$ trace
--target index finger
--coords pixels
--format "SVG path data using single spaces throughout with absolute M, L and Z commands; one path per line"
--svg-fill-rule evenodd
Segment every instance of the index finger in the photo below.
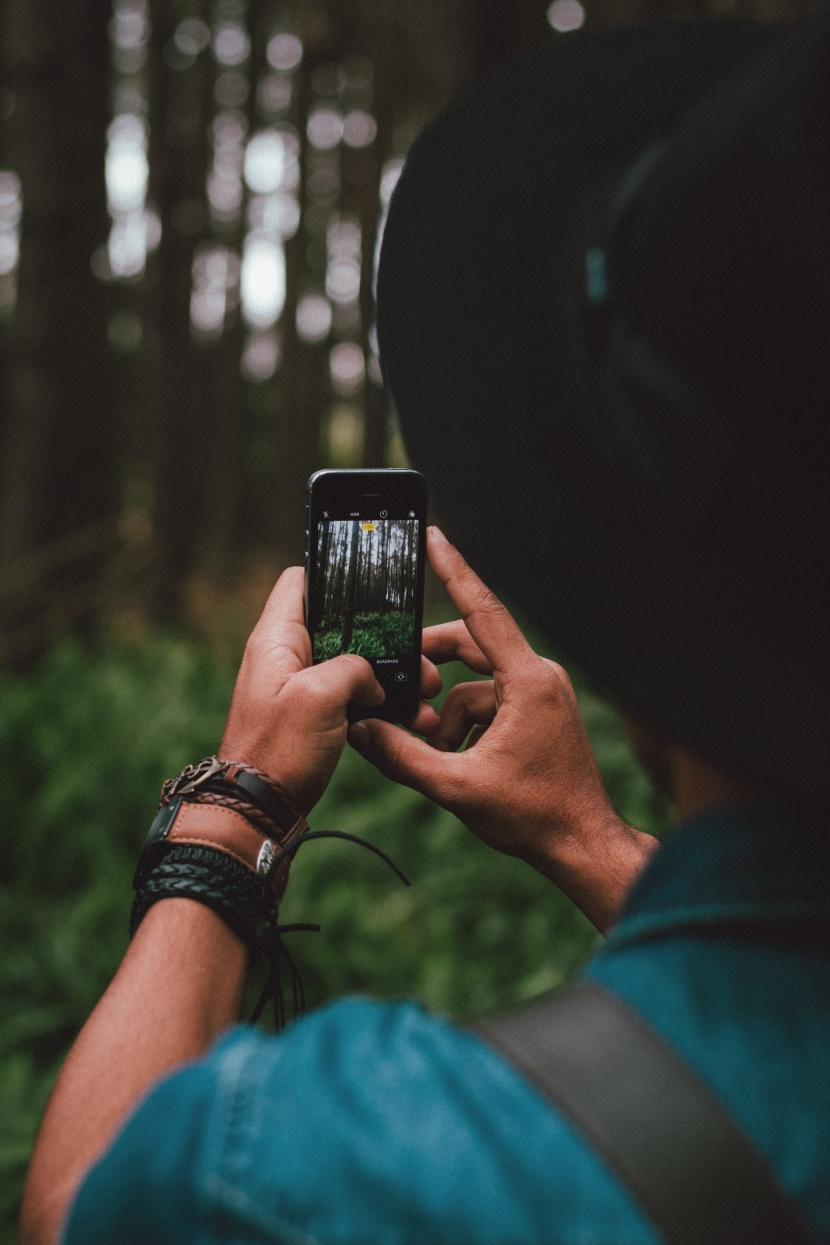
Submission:
M 433 625 L 424 629 L 422 636 L 422 649 L 426 658 L 436 665 L 451 661 L 462 661 L 472 671 L 486 675 L 492 675 L 493 671 L 490 663 L 472 637 L 463 621 L 457 620 L 451 622 Z
M 504 671 L 534 654 L 508 610 L 468 565 L 456 548 L 448 542 L 438 528 L 431 526 L 428 530 L 428 558 L 434 571 L 446 588 L 469 632 L 495 672 Z

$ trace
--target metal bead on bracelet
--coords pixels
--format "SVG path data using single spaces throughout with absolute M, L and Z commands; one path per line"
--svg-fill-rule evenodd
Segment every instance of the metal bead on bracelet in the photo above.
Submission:
M 407 886 L 410 882 L 383 851 L 364 838 L 341 831 L 312 831 L 303 817 L 295 811 L 279 783 L 248 764 L 208 757 L 163 784 L 160 803 L 132 880 L 135 893 L 130 920 L 130 938 L 151 906 L 162 898 L 185 897 L 201 902 L 216 912 L 247 946 L 250 967 L 264 957 L 269 965 L 268 977 L 249 1021 L 255 1024 L 269 999 L 273 999 L 275 1029 L 282 1029 L 287 1019 L 282 966 L 287 967 L 294 1017 L 304 1011 L 305 997 L 301 976 L 281 936 L 289 932 L 320 931 L 316 924 L 279 925 L 279 904 L 286 885 L 289 865 L 301 844 L 319 838 L 339 838 L 359 844 L 381 857 Z M 199 823 L 197 810 L 182 812 L 184 805 L 209 806 L 226 812 L 209 827 Z M 181 831 L 186 819 L 196 823 Z

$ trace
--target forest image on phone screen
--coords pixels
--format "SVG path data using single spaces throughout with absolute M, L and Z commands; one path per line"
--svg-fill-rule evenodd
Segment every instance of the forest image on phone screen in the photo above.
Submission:
M 319 661 L 348 652 L 375 659 L 412 656 L 415 645 L 418 527 L 417 519 L 396 519 L 358 520 L 326 520 L 319 524 L 317 538 L 316 625 L 313 646 L 314 661 Z

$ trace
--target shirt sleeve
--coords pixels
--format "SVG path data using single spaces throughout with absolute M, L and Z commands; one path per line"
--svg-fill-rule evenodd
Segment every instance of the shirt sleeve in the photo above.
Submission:
M 147 1245 L 151 1241 L 158 1245 L 203 1245 L 212 1238 L 206 1234 L 190 1169 L 197 1160 L 206 1131 L 215 1080 L 210 1063 L 186 1065 L 154 1088 L 132 1115 L 103 1157 L 87 1174 L 77 1194 L 64 1230 L 61 1245 Z
M 656 1240 L 629 1198 L 572 1129 L 494 1050 L 471 1032 L 429 1014 L 413 1003 L 382 1004 L 353 998 L 322 1008 L 275 1038 L 241 1027 L 231 1031 L 200 1062 L 181 1069 L 150 1092 L 81 1187 L 68 1221 L 63 1245 L 266 1245 L 364 1245 L 369 1240 L 391 1245 L 421 1245 L 425 1241 L 474 1242 L 478 1245 L 551 1245 L 578 1240 L 614 1240 L 616 1245 L 651 1245 Z

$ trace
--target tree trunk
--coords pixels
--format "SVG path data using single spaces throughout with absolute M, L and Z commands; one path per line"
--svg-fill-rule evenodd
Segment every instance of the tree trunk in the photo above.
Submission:
M 150 266 L 154 335 L 150 362 L 155 375 L 156 395 L 148 470 L 152 483 L 154 518 L 154 548 L 152 606 L 155 616 L 172 620 L 179 614 L 182 585 L 195 560 L 196 550 L 211 508 L 209 436 L 210 409 L 215 399 L 212 385 L 208 386 L 205 351 L 193 343 L 190 328 L 190 304 L 193 258 L 197 244 L 207 237 L 206 223 L 199 223 L 198 205 L 204 204 L 207 167 L 207 130 L 213 74 L 207 51 L 202 53 L 191 67 L 180 71 L 167 64 L 165 48 L 169 49 L 177 20 L 172 8 L 162 0 L 151 0 L 152 33 L 150 51 L 151 66 L 150 193 L 162 220 L 162 242 Z M 182 206 L 189 205 L 190 224 Z
M 56 542 L 71 547 L 70 533 L 101 531 L 101 543 L 79 540 L 88 553 L 62 565 L 60 558 L 45 559 L 53 568 L 38 586 L 41 607 L 65 595 L 73 601 L 64 613 L 67 623 L 85 615 L 87 602 L 97 604 L 97 586 L 120 504 L 120 485 L 106 352 L 106 297 L 91 271 L 91 253 L 106 239 L 108 223 L 104 184 L 104 150 L 107 116 L 109 2 L 102 0 L 68 0 L 56 6 L 43 0 L 6 0 L 0 17 L 4 87 L 14 95 L 15 110 L 5 124 L 2 162 L 22 178 L 23 210 L 17 305 L 6 332 L 5 389 L 0 427 L 0 578 L 8 571 L 18 576 L 21 563 Z
M 355 606 L 355 594 L 357 578 L 357 548 L 359 523 L 353 520 L 346 567 L 345 597 L 344 604 L 344 619 L 341 646 L 342 652 L 348 652 L 352 641 Z

